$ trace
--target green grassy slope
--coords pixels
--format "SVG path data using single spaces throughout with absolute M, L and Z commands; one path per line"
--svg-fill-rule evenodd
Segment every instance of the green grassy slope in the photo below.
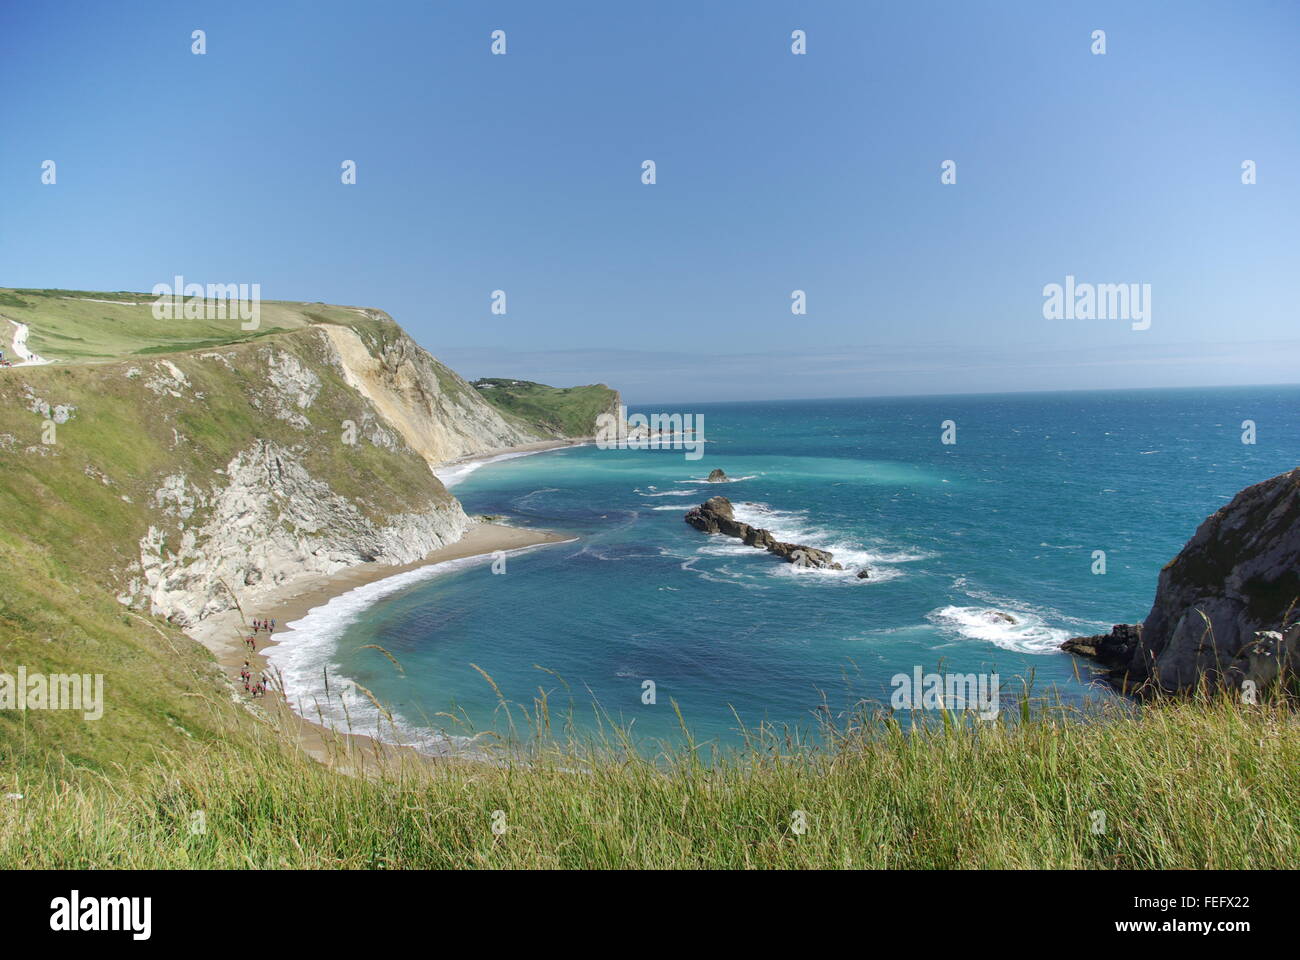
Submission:
M 1245 705 L 1222 699 L 1162 704 L 1085 723 L 1045 706 L 1021 723 L 934 724 L 915 733 L 869 716 L 852 718 L 809 748 L 778 734 L 758 735 L 750 749 L 708 765 L 705 751 L 677 750 L 645 762 L 618 744 L 595 751 L 571 742 L 523 749 L 522 761 L 492 766 L 452 762 L 364 778 L 341 775 L 304 757 L 232 695 L 207 652 L 163 620 L 126 609 L 114 598 L 152 515 L 150 501 L 161 474 L 209 475 L 254 438 L 310 445 L 310 471 L 375 510 L 416 509 L 431 487 L 423 460 L 366 444 L 352 450 L 337 442 L 337 425 L 362 413 L 306 322 L 246 343 L 226 329 L 227 345 L 168 355 L 138 354 L 135 345 L 171 346 L 202 331 L 112 333 L 108 325 L 71 326 L 61 304 L 14 307 L 0 299 L 0 315 L 46 308 L 48 329 L 94 343 L 96 361 L 0 370 L 0 671 L 104 673 L 107 707 L 102 719 L 88 723 L 78 713 L 0 710 L 0 864 L 12 867 L 1121 867 L 1291 867 L 1300 857 L 1300 728 L 1290 704 Z M 322 386 L 301 430 L 258 405 L 271 350 L 291 356 L 318 375 Z M 401 346 L 394 324 L 353 311 L 346 318 L 372 347 Z M 555 429 L 571 428 L 594 409 L 597 394 L 564 393 Z M 42 443 L 45 415 L 36 401 L 71 408 L 53 444 Z M 171 396 L 166 362 L 189 381 Z M 191 833 L 191 815 L 202 810 L 207 832 Z M 491 830 L 496 810 L 505 812 L 506 833 Z M 1105 831 L 1094 833 L 1095 810 L 1105 813 Z M 512 706 L 536 717 L 538 703 Z M 548 396 L 529 387 L 520 400 Z
M 343 421 L 362 422 L 366 410 L 327 359 L 321 340 L 309 333 L 278 335 L 270 341 L 230 345 L 217 352 L 178 353 L 164 359 L 189 381 L 177 397 L 166 391 L 171 372 L 156 358 L 88 365 L 50 365 L 0 370 L 0 446 L 7 448 L 0 462 L 0 527 L 68 562 L 74 573 L 106 586 L 120 584 L 127 564 L 138 557 L 137 541 L 150 524 L 156 505 L 151 500 L 161 477 L 182 473 L 205 481 L 257 438 L 305 448 L 308 469 L 339 493 L 360 500 L 372 517 L 420 509 L 438 489 L 422 459 L 365 443 L 350 446 L 340 442 Z M 267 357 L 293 357 L 322 381 L 319 393 L 311 408 L 295 412 L 309 423 L 304 431 L 271 413 L 265 405 Z M 44 414 L 30 409 L 37 400 L 71 409 L 71 419 L 56 427 L 56 443 L 43 444 Z M 205 519 L 200 509 L 189 521 L 195 527 Z
M 324 340 L 312 330 L 300 330 L 218 349 L 86 364 L 54 364 L 0 370 L 0 671 L 104 674 L 107 706 L 103 718 L 89 723 L 69 712 L 0 710 L 0 786 L 20 793 L 21 766 L 60 757 L 77 769 L 125 776 L 145 765 L 158 749 L 187 750 L 221 739 L 251 735 L 254 724 L 244 708 L 236 704 L 207 652 L 163 620 L 127 609 L 115 599 L 140 559 L 139 539 L 159 515 L 154 495 L 163 476 L 182 473 L 204 484 L 257 438 L 300 449 L 309 473 L 359 504 L 362 514 L 376 517 L 425 509 L 448 498 L 422 458 L 406 450 L 339 442 L 342 421 L 362 422 L 367 410 L 326 357 Z M 310 409 L 292 411 L 307 423 L 302 430 L 267 408 L 266 369 L 270 357 L 293 358 L 320 378 L 320 389 Z M 46 409 L 59 407 L 70 414 L 49 438 Z M 206 519 L 201 505 L 186 521 L 195 528 Z M 173 379 L 173 369 L 187 378 L 183 386 Z
M 480 378 L 472 384 L 481 397 L 507 416 L 545 432 L 549 435 L 578 437 L 594 435 L 596 416 L 613 411 L 618 401 L 618 394 L 604 384 L 558 388 L 528 381 L 504 378 Z
M 58 752 L 86 769 L 107 770 L 119 763 L 136 765 L 159 746 L 177 747 L 247 725 L 246 711 L 234 704 L 205 652 L 172 626 L 124 607 L 115 599 L 139 558 L 139 540 L 158 515 L 154 495 L 162 477 L 179 473 L 204 483 L 256 438 L 304 450 L 304 466 L 372 517 L 422 510 L 445 495 L 421 458 L 364 442 L 351 446 L 340 443 L 341 423 L 363 423 L 366 410 L 327 355 L 325 340 L 308 328 L 318 322 L 350 325 L 375 354 L 409 347 L 400 328 L 381 311 L 316 304 L 262 303 L 263 329 L 247 335 L 234 321 L 153 320 L 148 294 L 0 290 L 0 317 L 30 325 L 29 346 L 54 364 L 0 369 L 0 671 L 105 673 L 111 707 L 93 724 L 63 712 L 0 712 L 0 757 Z M 311 408 L 291 411 L 307 421 L 305 431 L 274 415 L 265 401 L 270 356 L 291 357 L 321 380 Z M 473 393 L 465 382 L 437 365 L 441 389 L 454 393 Z M 68 420 L 55 425 L 54 443 L 43 443 L 49 409 L 66 408 Z M 196 528 L 207 519 L 201 506 L 186 522 Z M 6 352 L 11 328 L 0 330 Z M 174 382 L 173 369 L 185 377 L 185 386 Z
M 100 362 L 131 357 L 148 357 L 250 342 L 323 323 L 345 325 L 357 330 L 375 353 L 404 333 L 385 312 L 369 308 L 330 305 L 317 302 L 261 301 L 258 328 L 245 332 L 239 320 L 191 318 L 156 319 L 153 314 L 154 295 L 146 293 L 0 288 L 0 318 L 29 326 L 28 348 L 43 358 L 61 362 Z M 616 407 L 618 393 L 602 385 L 557 388 L 522 380 L 486 379 L 475 382 L 475 394 L 492 404 L 509 422 L 543 437 L 586 437 L 595 431 L 595 417 Z M 439 365 L 440 387 L 453 395 L 466 392 L 465 381 Z M 0 346 L 11 359 L 7 325 L 0 324 Z
M 155 320 L 152 307 L 156 297 L 145 293 L 15 289 L 0 289 L 0 317 L 30 326 L 29 348 L 48 360 L 91 361 L 187 350 L 242 342 L 319 323 L 354 324 L 380 312 L 314 303 L 262 301 L 258 329 L 244 332 L 238 320 L 180 318 Z

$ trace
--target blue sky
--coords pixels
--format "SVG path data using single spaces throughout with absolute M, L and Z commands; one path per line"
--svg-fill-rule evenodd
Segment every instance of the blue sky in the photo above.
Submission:
M 143 291 L 178 274 L 197 282 L 260 282 L 264 297 L 380 306 L 462 374 L 517 376 L 563 384 L 605 381 L 640 402 L 1300 381 L 1300 351 L 1300 3 L 837 3 L 693 2 L 123 3 L 55 2 L 0 7 L 0 285 Z M 1123 320 L 1044 320 L 1042 287 L 1069 276 L 1097 283 L 1150 283 L 1153 325 L 1140 333 Z M 790 54 L 791 30 L 807 31 L 807 55 Z M 790 314 L 792 290 L 807 291 L 808 315 Z M 492 30 L 506 30 L 508 54 L 490 55 Z M 340 184 L 341 161 L 357 161 L 357 185 Z M 190 54 L 193 29 L 207 31 L 207 55 Z M 492 290 L 506 290 L 508 314 L 490 313 Z M 58 184 L 39 182 L 44 160 L 57 161 Z M 1092 30 L 1106 30 L 1106 55 L 1090 53 Z M 942 161 L 957 162 L 957 184 L 940 184 Z M 1258 183 L 1241 184 L 1241 161 L 1256 162 Z M 643 160 L 655 160 L 658 183 L 641 184 Z

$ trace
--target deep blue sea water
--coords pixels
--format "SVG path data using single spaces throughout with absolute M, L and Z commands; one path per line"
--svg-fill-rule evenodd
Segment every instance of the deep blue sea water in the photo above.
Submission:
M 674 701 L 699 739 L 735 742 L 737 713 L 743 723 L 807 724 L 823 699 L 837 712 L 864 698 L 888 702 L 890 676 L 916 667 L 1034 678 L 1038 693 L 1052 687 L 1067 702 L 1107 694 L 1076 679 L 1076 663 L 1055 649 L 1061 640 L 1144 618 L 1160 571 L 1204 519 L 1244 487 L 1296 466 L 1300 452 L 1300 387 L 1245 388 L 709 404 L 637 409 L 704 414 L 707 455 L 691 462 L 679 451 L 600 450 L 593 445 L 489 463 L 466 475 L 452 488 L 470 513 L 504 514 L 511 523 L 567 532 L 578 540 L 509 557 L 502 576 L 486 561 L 465 561 L 368 588 L 313 615 L 307 629 L 276 654 L 296 699 L 321 693 L 320 669 L 362 683 L 415 731 L 506 729 L 497 694 L 471 663 L 489 674 L 507 700 L 530 706 L 541 688 L 550 692 L 553 715 L 575 702 L 582 725 L 592 724 L 592 702 L 645 737 L 671 737 L 677 727 Z M 684 511 L 715 493 L 731 498 L 739 516 L 786 539 L 830 550 L 847 566 L 869 565 L 872 577 L 802 571 L 729 538 L 706 536 L 683 523 Z M 375 722 L 367 701 L 348 700 L 357 730 Z M 723 485 L 698 482 L 715 466 L 740 480 Z M 940 443 L 945 419 L 957 423 L 956 445 Z M 1257 443 L 1242 443 L 1243 420 L 1257 423 Z M 641 703 L 645 679 L 656 684 L 657 704 Z M 1094 550 L 1106 551 L 1106 574 L 1093 574 Z M 383 645 L 403 666 L 402 674 L 369 643 Z M 1013 614 L 1017 624 L 989 622 L 992 610 Z

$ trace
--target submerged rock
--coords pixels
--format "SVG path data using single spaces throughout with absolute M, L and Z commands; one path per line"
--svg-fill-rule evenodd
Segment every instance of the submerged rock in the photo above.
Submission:
M 747 545 L 763 549 L 801 568 L 844 570 L 843 566 L 835 561 L 830 552 L 802 545 L 779 541 L 769 531 L 736 520 L 731 502 L 726 497 L 716 496 L 686 512 L 685 520 L 689 525 L 709 534 L 719 533 L 740 539 Z M 864 577 L 868 574 L 864 568 L 857 576 Z
M 1300 521 L 1300 468 L 1242 490 L 1231 502 L 1204 521 L 1180 553 L 1161 571 L 1153 605 L 1142 625 L 1117 624 L 1108 635 L 1068 639 L 1061 649 L 1095 660 L 1110 670 L 1110 679 L 1119 686 L 1150 686 L 1169 692 L 1188 693 L 1204 680 L 1214 687 L 1238 689 L 1249 679 L 1260 689 L 1273 682 L 1280 671 L 1295 663 L 1300 635 Z

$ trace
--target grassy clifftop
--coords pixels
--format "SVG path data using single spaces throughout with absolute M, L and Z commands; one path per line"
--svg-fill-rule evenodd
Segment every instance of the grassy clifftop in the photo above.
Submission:
M 214 319 L 197 316 L 156 319 L 154 313 L 155 295 L 135 292 L 103 292 L 50 289 L 0 288 L 0 348 L 13 360 L 9 339 L 12 329 L 3 320 L 28 326 L 27 348 L 44 359 L 64 363 L 96 363 L 135 357 L 148 357 L 248 343 L 320 325 L 344 327 L 356 331 L 376 356 L 406 335 L 387 313 L 371 308 L 334 305 L 319 302 L 261 301 L 257 329 L 244 330 L 238 317 Z M 489 403 L 503 418 L 521 430 L 543 438 L 588 436 L 594 433 L 596 415 L 616 409 L 619 394 L 604 385 L 554 387 L 522 380 L 487 378 L 470 385 L 440 364 L 436 371 L 442 390 L 463 402 L 470 393 Z
M 160 747 L 178 748 L 251 728 L 207 653 L 165 620 L 150 615 L 142 559 L 151 558 L 164 568 L 205 547 L 193 537 L 220 519 L 218 493 L 230 485 L 229 464 L 250 449 L 275 450 L 273 470 L 293 465 L 354 507 L 353 524 L 381 524 L 394 515 L 451 508 L 454 502 L 418 456 L 378 419 L 331 360 L 327 342 L 310 330 L 207 350 L 87 364 L 54 364 L 0 369 L 0 672 L 104 674 L 106 707 L 103 718 L 90 723 L 69 712 L 0 710 L 0 780 L 10 779 L 9 791 L 22 792 L 14 766 L 18 756 L 56 758 L 87 770 L 106 771 L 138 765 Z M 268 505 L 258 535 L 293 534 L 287 524 L 275 520 L 276 483 L 257 493 Z M 342 442 L 346 422 L 357 425 L 358 443 Z M 152 530 L 159 534 L 152 554 L 141 541 Z M 249 585 L 231 577 L 230 587 L 242 593 Z M 198 561 L 215 565 L 216 555 Z
M 164 618 L 151 615 L 151 599 L 161 589 L 219 588 L 242 594 L 270 574 L 238 561 L 276 538 L 304 552 L 367 554 L 377 548 L 373 530 L 408 533 L 412 524 L 392 518 L 445 514 L 452 534 L 459 507 L 429 470 L 429 460 L 551 435 L 519 418 L 504 420 L 461 378 L 419 348 L 383 311 L 310 303 L 262 302 L 260 329 L 243 332 L 237 319 L 154 319 L 150 294 L 4 288 L 0 293 L 0 347 L 13 360 L 12 337 L 26 325 L 26 347 L 51 363 L 0 368 L 0 672 L 104 674 L 107 703 L 103 719 L 88 723 L 68 712 L 0 710 L 0 786 L 21 793 L 20 756 L 89 771 L 136 769 L 158 749 L 181 749 L 253 729 L 206 653 Z M 314 509 L 331 498 L 334 512 L 285 516 L 296 505 Z M 313 548 L 313 522 L 334 536 Z M 252 527 L 243 541 L 231 530 Z M 151 584 L 142 563 L 157 571 Z
M 543 431 L 548 435 L 580 437 L 594 435 L 596 418 L 601 414 L 615 412 L 619 401 L 618 393 L 603 384 L 558 388 L 524 380 L 501 378 L 481 378 L 471 383 L 482 398 L 509 417 Z
M 196 318 L 156 319 L 153 314 L 154 295 L 143 293 L 0 288 L 0 317 L 29 326 L 28 348 L 46 359 L 65 361 L 99 361 L 212 347 L 248 341 L 321 323 L 350 324 L 388 317 L 379 311 L 314 303 L 262 301 L 258 329 L 243 331 L 238 320 Z M 0 330 L 0 344 L 8 355 L 7 331 Z

